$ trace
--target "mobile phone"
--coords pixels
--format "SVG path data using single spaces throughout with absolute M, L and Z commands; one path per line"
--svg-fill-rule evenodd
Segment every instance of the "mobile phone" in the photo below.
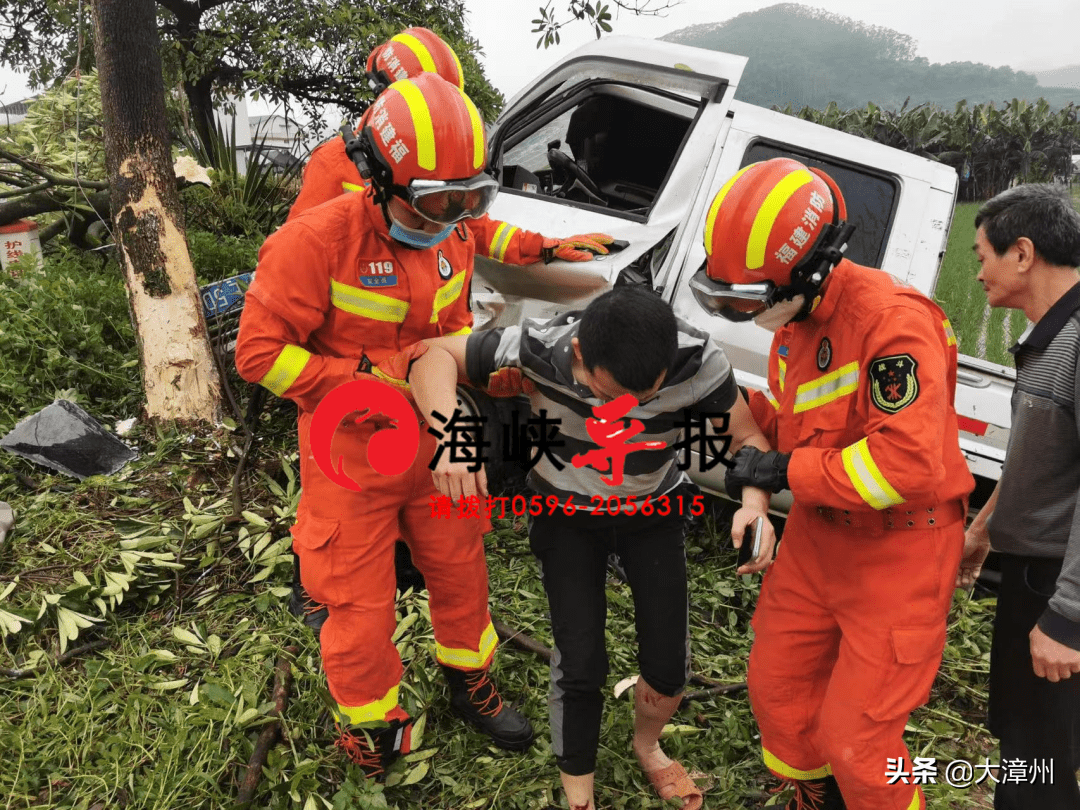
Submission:
M 742 544 L 739 550 L 738 558 L 736 568 L 739 568 L 755 559 L 759 554 L 765 518 L 759 517 L 746 527 L 743 537 Z

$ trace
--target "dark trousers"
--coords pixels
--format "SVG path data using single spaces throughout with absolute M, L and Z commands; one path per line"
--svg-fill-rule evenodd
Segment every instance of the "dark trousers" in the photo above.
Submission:
M 1001 769 L 994 799 L 994 810 L 1080 810 L 1080 792 L 1075 773 L 1080 764 L 1080 674 L 1054 684 L 1033 674 L 1029 635 L 1052 597 L 1063 560 L 1005 555 L 1001 559 L 1002 578 L 992 641 L 989 702 L 989 728 L 1000 740 Z M 1052 782 L 1043 767 L 1052 762 Z M 1024 767 L 1031 776 L 1022 776 Z
M 553 749 L 561 772 L 579 776 L 595 770 L 608 661 L 605 644 L 607 559 L 610 551 L 618 552 L 633 597 L 640 675 L 655 691 L 670 697 L 682 692 L 689 677 L 688 611 L 683 517 L 634 515 L 596 516 L 580 513 L 570 516 L 558 514 L 532 517 L 530 524 L 530 544 L 541 565 L 544 588 L 548 597 L 555 648 L 551 671 L 552 690 L 549 701 Z

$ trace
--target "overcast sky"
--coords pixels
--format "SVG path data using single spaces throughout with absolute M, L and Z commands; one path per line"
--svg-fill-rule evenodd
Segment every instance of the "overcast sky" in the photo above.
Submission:
M 1080 16 L 1077 0 L 1041 0 L 1039 4 L 1010 0 L 825 0 L 805 3 L 872 24 L 888 27 L 909 35 L 918 42 L 918 54 L 934 62 L 969 61 L 1023 69 L 1046 69 L 1080 63 L 1076 31 Z M 487 77 L 508 99 L 541 70 L 591 38 L 591 30 L 579 23 L 563 29 L 562 44 L 545 50 L 534 47 L 539 35 L 531 33 L 531 22 L 543 0 L 466 0 L 470 28 L 482 46 Z M 697 23 L 723 21 L 739 14 L 775 4 L 769 0 L 686 0 L 660 17 L 637 17 L 624 12 L 615 21 L 616 33 L 654 37 Z M 0 101 L 7 103 L 25 97 L 29 92 L 23 80 L 7 71 L 0 71 Z M 553 9 L 565 9 L 567 0 L 552 0 Z M 778 47 L 797 47 L 797 43 L 778 43 Z M 252 113 L 266 112 L 253 107 Z
M 913 37 L 918 42 L 918 54 L 934 62 L 969 61 L 1023 69 L 1047 69 L 1080 63 L 1076 32 L 1080 17 L 1078 0 L 1041 0 L 1037 3 L 1007 0 L 808 0 L 804 4 L 875 25 L 891 28 Z M 508 99 L 539 71 L 591 38 L 591 30 L 580 23 L 563 29 L 562 44 L 545 50 L 534 47 L 539 35 L 531 33 L 531 20 L 537 17 L 541 0 L 465 0 L 470 28 L 482 46 L 487 77 Z M 775 0 L 686 0 L 660 17 L 636 17 L 624 11 L 615 21 L 615 33 L 653 38 L 693 24 L 724 21 L 742 13 L 775 5 Z M 567 0 L 552 0 L 553 9 L 565 9 Z M 797 43 L 778 43 L 778 47 L 797 47 Z

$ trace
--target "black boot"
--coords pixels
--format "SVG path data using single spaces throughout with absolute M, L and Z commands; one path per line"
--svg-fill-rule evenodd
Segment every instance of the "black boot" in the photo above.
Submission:
M 359 766 L 368 778 L 383 782 L 390 764 L 401 755 L 411 751 L 411 736 L 412 722 L 411 718 L 407 720 L 390 720 L 388 726 L 370 728 L 339 725 L 340 735 L 334 745 L 343 751 L 350 761 Z
M 785 810 L 846 810 L 846 806 L 834 776 L 830 775 L 826 777 L 806 780 L 785 779 L 781 789 L 788 787 L 795 787 L 795 794 L 784 806 Z
M 292 587 L 292 592 L 290 596 L 290 612 L 295 616 L 302 617 L 305 625 L 312 629 L 318 637 L 322 626 L 328 617 L 328 611 L 325 606 L 314 601 L 305 590 L 301 582 L 299 557 L 294 550 L 293 555 L 294 565 Z
M 490 737 L 497 747 L 518 751 L 528 749 L 534 738 L 534 732 L 528 719 L 503 701 L 486 670 L 461 670 L 440 664 L 450 686 L 452 711 Z

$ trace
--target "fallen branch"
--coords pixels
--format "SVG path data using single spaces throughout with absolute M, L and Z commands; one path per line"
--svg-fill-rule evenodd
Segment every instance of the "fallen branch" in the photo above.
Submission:
M 728 694 L 741 691 L 747 688 L 746 682 L 729 684 L 719 684 L 705 689 L 688 692 L 684 692 L 680 705 L 685 706 L 689 701 L 698 700 L 702 700 L 717 695 L 724 694 Z
M 57 666 L 62 666 L 77 656 L 89 651 L 108 646 L 108 640 L 101 639 L 70 649 L 62 655 L 57 656 L 50 664 Z M 43 664 L 25 669 L 8 669 L 0 668 L 0 675 L 13 679 L 20 679 L 34 676 L 45 670 L 49 664 Z
M 238 795 L 238 805 L 245 805 L 251 801 L 261 778 L 263 768 L 266 764 L 268 753 L 280 737 L 280 719 L 285 710 L 292 678 L 291 664 L 298 653 L 298 646 L 287 646 L 279 657 L 275 669 L 275 679 L 272 697 L 274 705 L 268 715 L 275 718 L 263 728 L 248 763 L 245 775 L 241 783 Z
M 503 641 L 511 643 L 526 651 L 531 652 L 550 663 L 553 658 L 553 651 L 540 643 L 523 631 L 519 631 L 498 620 L 493 619 L 492 623 L 498 635 Z

